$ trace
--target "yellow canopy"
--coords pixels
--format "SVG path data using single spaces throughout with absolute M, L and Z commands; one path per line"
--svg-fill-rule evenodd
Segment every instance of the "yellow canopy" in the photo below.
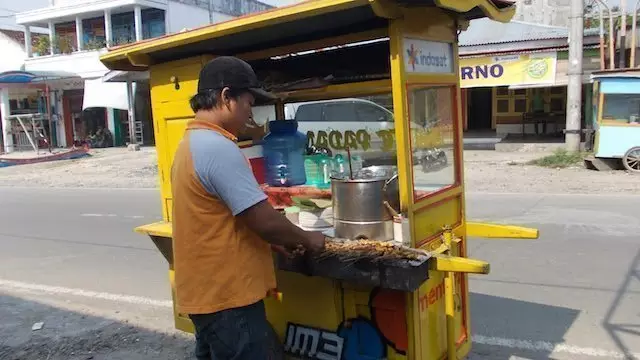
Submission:
M 435 6 L 458 13 L 465 19 L 469 20 L 486 16 L 496 21 L 507 22 L 514 16 L 515 6 L 512 2 L 501 0 L 310 0 L 290 6 L 275 9 L 238 18 L 228 21 L 116 48 L 101 57 L 101 61 L 111 70 L 136 71 L 146 70 L 150 64 L 165 62 L 202 54 L 232 55 L 291 45 L 297 43 L 386 28 L 388 24 L 387 19 L 393 16 L 393 9 L 399 7 L 424 7 Z

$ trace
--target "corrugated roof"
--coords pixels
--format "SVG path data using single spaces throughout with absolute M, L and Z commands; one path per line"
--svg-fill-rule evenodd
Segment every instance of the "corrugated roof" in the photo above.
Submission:
M 468 46 L 517 42 L 525 41 L 555 39 L 560 39 L 567 38 L 569 34 L 568 28 L 542 25 L 518 21 L 513 21 L 506 23 L 497 22 L 488 18 L 481 18 L 471 21 L 468 29 L 460 34 L 459 39 L 460 46 Z M 584 34 L 587 36 L 599 35 L 599 29 L 585 29 Z

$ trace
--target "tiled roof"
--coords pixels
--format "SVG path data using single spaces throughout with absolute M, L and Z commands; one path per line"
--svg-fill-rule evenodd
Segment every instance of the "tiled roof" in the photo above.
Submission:
M 24 37 L 24 32 L 20 31 L 6 30 L 0 29 L 1 34 L 2 33 L 13 40 L 18 44 L 24 47 L 25 40 Z M 32 33 L 32 39 L 31 37 L 32 46 L 35 46 L 38 41 L 39 37 L 43 36 L 47 36 L 48 35 L 38 34 Z
M 468 29 L 460 34 L 459 39 L 460 46 L 469 46 L 489 44 L 495 44 L 516 42 L 567 38 L 569 33 L 568 28 L 542 25 L 518 21 L 512 21 L 508 23 L 503 23 L 492 20 L 488 18 L 482 18 L 471 21 Z M 596 36 L 599 34 L 598 29 L 585 29 L 584 36 Z

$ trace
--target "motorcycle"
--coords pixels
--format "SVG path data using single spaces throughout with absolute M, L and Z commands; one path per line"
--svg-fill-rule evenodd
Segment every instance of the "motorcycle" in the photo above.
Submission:
M 425 151 L 423 155 L 420 160 L 421 167 L 423 172 L 435 171 L 443 168 L 447 165 L 448 161 L 447 157 L 445 153 L 442 149 L 438 148 L 433 148 Z

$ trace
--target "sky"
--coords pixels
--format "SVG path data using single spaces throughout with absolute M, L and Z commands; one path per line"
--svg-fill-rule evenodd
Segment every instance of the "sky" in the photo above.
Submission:
M 15 24 L 15 13 L 31 10 L 48 6 L 48 0 L 0 0 L 0 28 L 22 31 L 23 27 Z

